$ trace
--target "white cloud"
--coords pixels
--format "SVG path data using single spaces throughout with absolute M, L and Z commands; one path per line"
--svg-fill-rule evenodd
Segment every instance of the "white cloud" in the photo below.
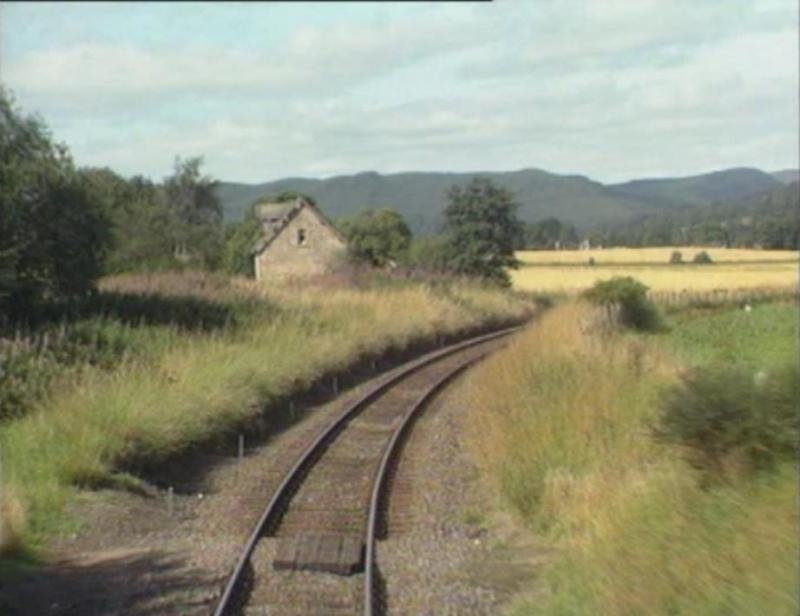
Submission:
M 152 48 L 132 38 L 113 45 L 90 40 L 62 48 L 40 49 L 11 61 L 3 75 L 25 106 L 41 110 L 56 133 L 72 147 L 79 163 L 112 166 L 128 174 L 140 172 L 160 177 L 169 171 L 173 155 L 205 154 L 210 173 L 231 180 L 262 181 L 283 176 L 345 173 L 368 169 L 384 171 L 506 169 L 534 166 L 616 180 L 647 174 L 689 173 L 732 164 L 796 166 L 797 106 L 796 11 L 779 4 L 707 3 L 672 2 L 588 2 L 577 11 L 575 2 L 500 2 L 489 5 L 427 8 L 411 17 L 301 27 L 257 50 L 196 44 L 190 47 Z
M 194 95 L 224 97 L 234 94 L 257 94 L 274 97 L 311 96 L 343 90 L 420 60 L 468 46 L 480 28 L 480 22 L 462 18 L 456 21 L 420 23 L 410 19 L 380 24 L 337 24 L 330 28 L 302 27 L 290 34 L 288 41 L 276 41 L 268 48 L 256 51 L 196 45 L 191 48 L 151 48 L 130 44 L 104 44 L 88 42 L 65 48 L 44 49 L 32 52 L 7 66 L 4 77 L 6 82 L 23 94 L 57 106 L 56 97 L 65 105 L 92 107 L 115 103 L 140 104 L 134 97 L 165 98 Z

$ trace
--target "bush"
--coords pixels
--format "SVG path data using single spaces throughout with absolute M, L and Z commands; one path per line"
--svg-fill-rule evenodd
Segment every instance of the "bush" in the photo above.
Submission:
M 378 211 L 368 209 L 355 216 L 343 219 L 339 224 L 340 228 L 347 239 L 350 254 L 358 260 L 377 266 L 384 266 L 391 263 L 396 263 L 404 257 L 411 243 L 412 233 L 405 221 L 399 213 L 389 208 L 385 208 Z
M 442 235 L 436 235 L 413 239 L 410 245 L 403 264 L 413 269 L 417 269 L 428 272 L 444 273 L 448 271 L 448 264 L 451 258 L 453 249 L 447 238 Z
M 709 254 L 705 251 L 701 251 L 695 255 L 693 259 L 693 263 L 698 264 L 709 264 L 713 263 L 713 261 Z
M 800 385 L 796 367 L 790 364 L 770 373 L 763 371 L 753 372 L 744 366 L 703 368 L 685 376 L 680 385 L 666 391 L 663 397 L 662 413 L 655 429 L 656 436 L 661 440 L 682 446 L 687 452 L 689 462 L 696 468 L 718 478 L 730 469 L 759 470 L 772 469 L 778 460 L 793 457 L 798 443 L 798 426 L 796 411 L 800 398 Z
M 679 251 L 673 251 L 670 256 L 670 261 L 668 261 L 672 264 L 679 264 L 683 263 L 683 257 L 681 252 Z
M 584 297 L 594 304 L 606 306 L 611 305 L 618 305 L 620 309 L 620 317 L 623 324 L 643 331 L 653 331 L 659 329 L 661 325 L 661 319 L 655 306 L 647 297 L 648 287 L 631 277 L 614 277 L 608 280 L 598 282 L 584 293 Z

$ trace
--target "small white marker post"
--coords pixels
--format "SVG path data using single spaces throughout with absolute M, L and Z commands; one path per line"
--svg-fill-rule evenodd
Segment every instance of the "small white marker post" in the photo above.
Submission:
M 244 456 L 244 447 L 245 443 L 243 434 L 240 434 L 238 438 L 238 458 L 240 462 L 241 462 Z
M 169 486 L 167 492 L 167 502 L 168 516 L 171 517 L 173 516 L 174 506 L 174 491 L 172 486 Z

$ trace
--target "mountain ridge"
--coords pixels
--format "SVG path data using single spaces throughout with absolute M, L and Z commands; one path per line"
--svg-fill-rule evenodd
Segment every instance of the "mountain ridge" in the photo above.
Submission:
M 294 177 L 254 184 L 229 182 L 219 182 L 218 193 L 228 221 L 240 220 L 249 206 L 258 198 L 291 190 L 306 194 L 315 199 L 326 215 L 333 219 L 354 214 L 365 208 L 393 207 L 404 216 L 415 234 L 436 233 L 441 226 L 447 201 L 447 190 L 453 185 L 463 186 L 476 176 L 485 177 L 512 192 L 520 205 L 519 217 L 527 223 L 553 216 L 584 230 L 612 224 L 619 224 L 654 211 L 747 197 L 767 191 L 781 185 L 785 180 L 755 168 L 739 167 L 691 176 L 668 178 L 643 178 L 620 183 L 605 184 L 580 174 L 558 174 L 537 168 L 497 172 L 428 172 L 412 171 L 384 174 L 372 170 L 322 179 Z

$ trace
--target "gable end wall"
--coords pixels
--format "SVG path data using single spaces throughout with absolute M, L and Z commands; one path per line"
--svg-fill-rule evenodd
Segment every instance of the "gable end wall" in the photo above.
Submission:
M 314 213 L 308 207 L 303 207 L 288 224 L 256 258 L 256 274 L 258 280 L 265 280 L 318 275 L 329 271 L 333 263 L 346 249 L 346 244 Z M 297 245 L 297 236 L 299 229 L 305 232 L 305 242 L 301 245 Z

